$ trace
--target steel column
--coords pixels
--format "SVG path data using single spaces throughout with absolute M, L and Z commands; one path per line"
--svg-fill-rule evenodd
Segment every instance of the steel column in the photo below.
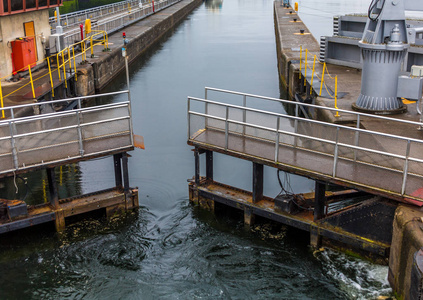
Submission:
M 59 207 L 57 186 L 55 178 L 55 173 L 54 168 L 48 168 L 46 169 L 47 173 L 48 184 L 50 197 L 50 202 L 53 206 L 53 207 L 57 208 Z
M 199 151 L 197 147 L 194 149 L 195 163 L 195 184 L 198 185 L 200 184 L 200 164 Z
M 208 182 L 212 182 L 213 180 L 213 151 L 206 150 L 206 178 Z
M 323 182 L 315 181 L 315 189 L 314 210 L 314 221 L 316 221 L 323 218 L 325 214 L 325 206 L 326 198 L 325 196 L 326 186 Z
M 252 199 L 253 203 L 255 203 L 259 201 L 263 198 L 263 177 L 264 171 L 263 164 L 253 163 L 253 192 Z
M 122 155 L 120 153 L 118 154 L 114 154 L 113 158 L 114 160 L 114 167 L 115 179 L 116 187 L 121 187 L 123 186 L 122 181 L 122 174 L 121 163 L 121 159 Z
M 126 152 L 125 152 L 121 154 L 122 156 L 122 167 L 123 175 L 124 191 L 125 193 L 129 192 L 129 181 L 128 164 L 128 156 Z

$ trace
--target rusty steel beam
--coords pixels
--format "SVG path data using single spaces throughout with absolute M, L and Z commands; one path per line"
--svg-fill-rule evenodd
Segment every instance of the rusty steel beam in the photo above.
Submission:
M 255 203 L 259 201 L 263 198 L 263 182 L 264 168 L 263 164 L 253 163 L 253 199 L 252 197 L 253 203 Z
M 374 241 L 346 231 L 341 228 L 332 226 L 321 222 L 315 222 L 297 215 L 292 215 L 274 211 L 265 206 L 261 206 L 256 203 L 248 202 L 239 200 L 239 197 L 231 195 L 232 194 L 236 195 L 239 190 L 222 184 L 218 184 L 226 187 L 231 193 L 222 194 L 209 189 L 208 191 L 207 186 L 190 186 L 191 189 L 197 190 L 200 197 L 218 202 L 247 212 L 254 215 L 262 217 L 293 227 L 309 232 L 317 236 L 321 236 L 341 243 L 353 246 L 354 248 L 363 250 L 369 253 L 373 253 L 385 258 L 388 257 L 390 246 L 382 242 Z M 244 191 L 243 193 L 249 193 Z
M 47 168 L 46 171 L 47 171 L 48 185 L 50 197 L 50 203 L 51 203 L 53 207 L 58 208 L 59 206 L 59 200 L 56 181 L 55 177 L 55 173 L 54 168 Z
M 207 181 L 212 182 L 213 180 L 213 152 L 208 150 L 204 153 L 206 153 L 206 179 Z
M 115 184 L 117 188 L 121 188 L 123 186 L 122 179 L 122 172 L 121 159 L 122 155 L 119 153 L 120 154 L 115 154 L 113 155 L 114 163 Z

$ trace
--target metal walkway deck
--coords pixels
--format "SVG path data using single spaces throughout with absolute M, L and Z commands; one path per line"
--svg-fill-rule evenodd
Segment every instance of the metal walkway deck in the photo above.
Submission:
M 98 102 L 108 97 L 121 94 L 128 94 L 128 90 L 121 92 L 44 102 L 40 102 L 21 106 L 14 106 L 3 108 L 11 118 L 0 121 L 0 178 L 37 168 L 50 167 L 93 158 L 133 150 L 134 146 L 130 106 L 130 101 L 82 107 L 82 100 L 96 97 Z M 15 118 L 14 111 L 23 107 L 30 107 L 34 109 L 35 115 L 27 117 Z M 73 101 L 77 101 L 77 109 L 60 111 L 54 111 L 58 108 L 65 108 Z
M 423 199 L 418 190 L 423 187 L 423 140 L 361 129 L 360 121 L 366 119 L 377 119 L 395 127 L 395 123 L 406 125 L 412 130 L 416 130 L 422 124 L 378 116 L 369 115 L 348 111 L 341 112 L 356 115 L 358 125 L 353 127 L 323 122 L 299 117 L 299 107 L 302 106 L 307 109 L 333 109 L 254 95 L 216 89 L 206 88 L 206 98 L 211 92 L 224 93 L 218 96 L 230 103 L 236 103 L 242 97 L 242 105 L 236 105 L 199 98 L 188 97 L 188 144 L 204 149 L 227 154 L 258 163 L 272 166 L 291 173 L 364 191 L 399 201 L 422 205 Z M 247 97 L 249 103 L 261 101 L 264 106 L 266 101 L 279 102 L 281 107 L 278 112 L 264 111 L 247 105 Z M 284 114 L 282 104 L 295 106 L 295 116 Z

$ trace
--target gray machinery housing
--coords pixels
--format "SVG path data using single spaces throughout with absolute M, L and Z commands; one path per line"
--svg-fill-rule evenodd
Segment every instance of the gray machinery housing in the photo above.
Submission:
M 412 47 L 412 53 L 408 53 L 411 43 L 417 45 L 423 45 L 422 35 L 423 29 L 421 22 L 417 21 L 406 21 L 404 10 L 423 11 L 423 1 L 403 0 L 373 0 L 370 4 L 367 21 L 364 25 L 365 18 L 361 16 L 334 17 L 334 37 L 321 37 L 321 61 L 357 68 L 362 67 L 362 80 L 361 93 L 353 107 L 356 110 L 373 113 L 384 114 L 400 113 L 406 110 L 400 98 L 406 96 L 411 100 L 421 100 L 422 78 L 414 78 L 400 72 L 410 70 L 413 64 L 423 64 L 423 50 L 419 47 Z M 362 39 L 357 40 L 361 33 Z

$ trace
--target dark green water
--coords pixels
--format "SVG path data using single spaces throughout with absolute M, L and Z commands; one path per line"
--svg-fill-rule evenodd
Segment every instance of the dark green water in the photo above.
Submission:
M 146 151 L 134 150 L 130 159 L 130 185 L 140 187 L 140 209 L 126 216 L 108 221 L 103 218 L 70 224 L 63 234 L 35 231 L 21 237 L 7 236 L 0 239 L 0 299 L 373 299 L 391 292 L 387 280 L 387 267 L 379 266 L 332 251 L 313 252 L 308 246 L 307 234 L 262 221 L 249 232 L 244 229 L 242 215 L 222 208 L 214 215 L 191 206 L 188 200 L 187 179 L 194 175 L 194 157 L 187 144 L 186 99 L 187 95 L 203 97 L 205 85 L 276 97 L 281 95 L 278 79 L 273 22 L 272 0 L 226 0 L 222 3 L 203 4 L 197 9 L 157 46 L 130 68 L 135 133 L 145 136 Z M 81 164 L 63 171 L 73 189 L 88 192 L 113 186 L 114 182 L 112 159 L 107 158 Z M 251 189 L 251 164 L 216 154 L 215 161 L 215 179 L 245 189 Z M 274 196 L 279 192 L 275 169 L 265 168 L 265 195 Z M 306 192 L 313 189 L 313 182 L 291 175 L 291 184 L 294 192 Z M 123 75 L 109 86 L 107 91 L 125 89 L 125 79 Z M 281 106 L 265 106 L 262 108 L 283 111 Z M 69 192 L 62 184 L 62 193 Z

